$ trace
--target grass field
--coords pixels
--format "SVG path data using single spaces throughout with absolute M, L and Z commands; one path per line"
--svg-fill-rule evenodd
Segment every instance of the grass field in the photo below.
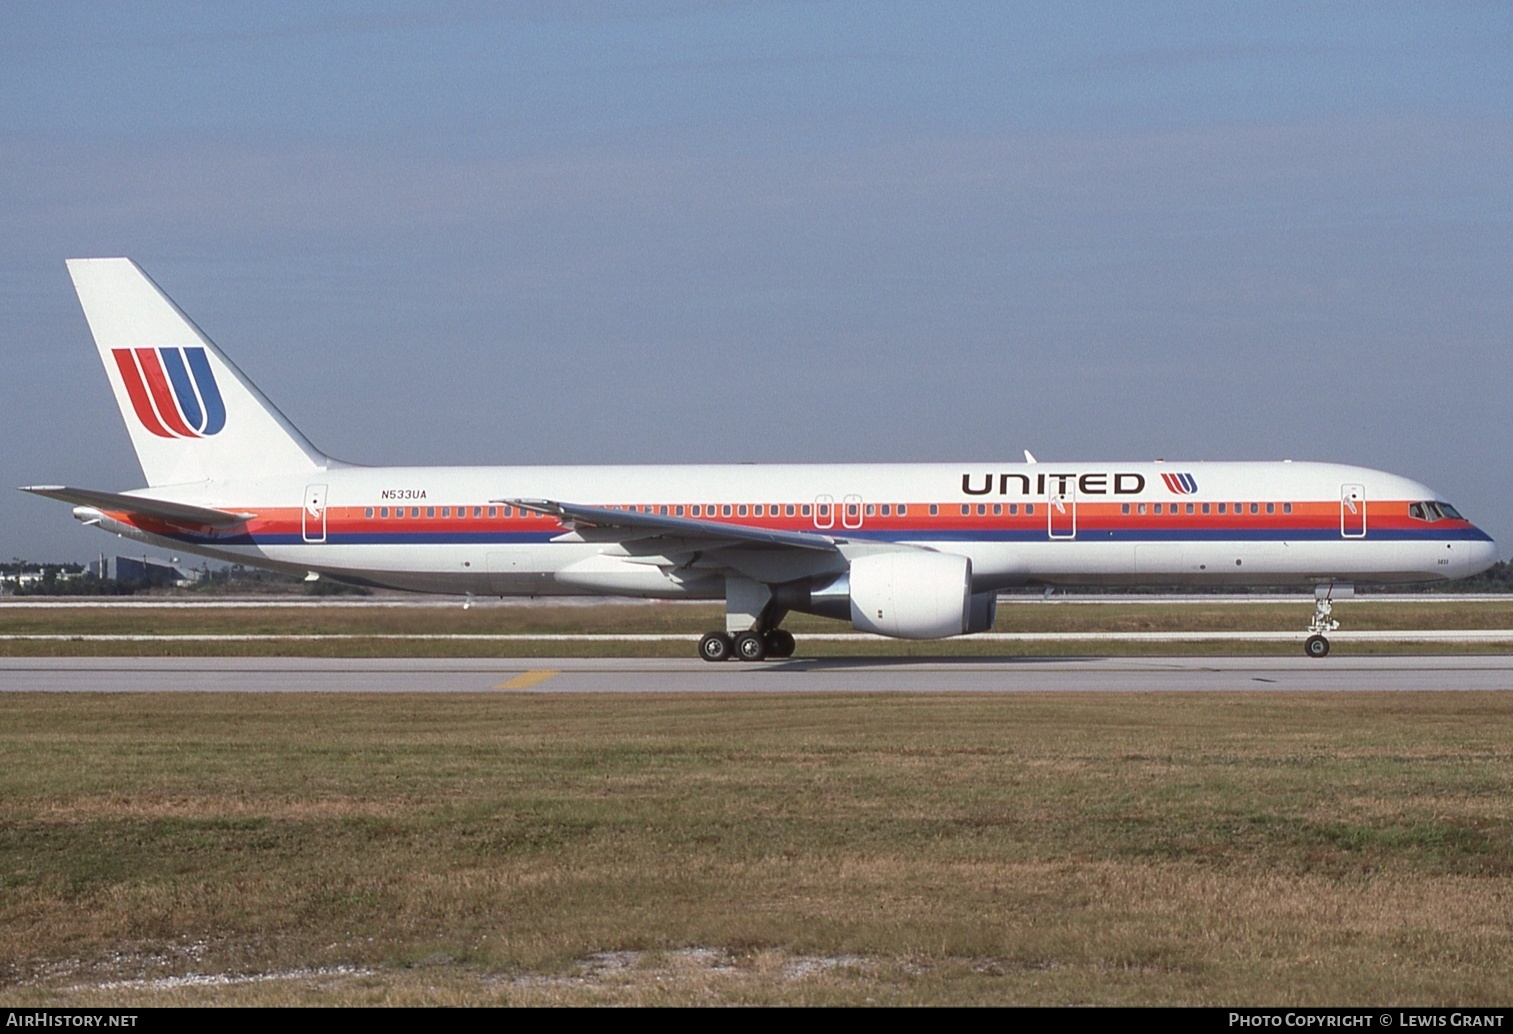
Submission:
M 1438 694 L 656 697 L 13 694 L 0 698 L 0 1000 L 12 1005 L 614 1003 L 1507 1004 L 1513 981 L 1513 699 L 1444 691 Z
M 497 656 L 690 655 L 691 642 L 610 643 L 448 639 L 424 641 L 384 637 L 415 635 L 517 636 L 547 633 L 680 634 L 695 636 L 724 623 L 718 605 L 640 604 L 485 606 L 465 610 L 460 605 L 419 607 L 33 608 L 0 606 L 0 636 L 51 635 L 312 635 L 356 638 L 223 642 L 194 641 L 108 642 L 0 639 L 0 656 L 83 655 Z M 1287 603 L 1114 603 L 1019 602 L 1001 605 L 995 631 L 1024 633 L 1296 631 L 1297 642 L 1162 642 L 1119 645 L 1122 653 L 1297 653 L 1312 610 L 1311 599 Z M 827 642 L 805 637 L 806 633 L 850 632 L 848 624 L 794 614 L 785 625 L 798 635 L 802 656 L 871 655 L 1023 655 L 1108 653 L 1109 644 L 1092 642 L 988 641 L 967 637 L 943 642 L 911 643 L 875 638 L 860 642 Z M 1335 611 L 1347 630 L 1513 629 L 1513 599 L 1408 603 L 1367 599 L 1338 603 Z M 1338 641 L 1340 652 L 1399 652 L 1423 647 Z M 1455 651 L 1506 650 L 1506 644 L 1459 644 Z

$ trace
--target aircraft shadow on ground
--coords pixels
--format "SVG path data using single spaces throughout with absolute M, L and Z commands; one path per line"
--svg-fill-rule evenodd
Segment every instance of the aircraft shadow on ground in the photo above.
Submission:
M 970 667 L 987 664 L 998 665 L 1033 666 L 1041 664 L 1094 663 L 1109 660 L 1105 655 L 1054 656 L 1022 656 L 1014 655 L 946 656 L 934 657 L 877 655 L 824 658 L 805 658 L 767 662 L 759 666 L 759 671 L 789 673 L 812 671 L 831 671 L 881 667 L 905 669 L 922 666 Z

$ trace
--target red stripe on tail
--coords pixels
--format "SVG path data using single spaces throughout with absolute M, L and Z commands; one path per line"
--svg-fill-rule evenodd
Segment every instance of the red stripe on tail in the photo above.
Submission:
M 112 354 L 115 359 L 129 397 L 140 422 L 151 433 L 160 437 L 171 438 L 176 437 L 164 427 L 153 409 L 147 393 L 136 361 L 130 349 L 113 349 Z
M 156 350 L 151 348 L 140 348 L 135 351 L 158 413 L 163 423 L 174 436 L 186 438 L 198 438 L 199 434 L 189 428 L 180 414 Z

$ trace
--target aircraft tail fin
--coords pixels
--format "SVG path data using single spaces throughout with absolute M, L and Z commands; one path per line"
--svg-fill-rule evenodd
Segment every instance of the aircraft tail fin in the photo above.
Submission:
M 127 258 L 69 259 L 67 265 L 132 442 L 149 486 L 252 478 L 325 469 L 330 463 L 136 264 Z

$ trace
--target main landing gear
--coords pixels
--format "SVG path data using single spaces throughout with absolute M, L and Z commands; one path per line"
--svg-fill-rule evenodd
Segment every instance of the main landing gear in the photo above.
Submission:
M 704 660 L 714 662 L 736 659 L 753 662 L 793 656 L 796 644 L 792 634 L 778 627 L 789 611 L 774 598 L 773 590 L 769 585 L 736 575 L 726 577 L 726 631 L 712 631 L 703 636 L 699 644 L 699 654 Z
M 1325 634 L 1339 629 L 1340 622 L 1332 617 L 1332 597 L 1337 595 L 1341 598 L 1353 597 L 1353 586 L 1328 584 L 1315 587 L 1316 607 L 1314 618 L 1307 630 L 1310 634 L 1304 644 L 1304 651 L 1307 656 L 1314 658 L 1323 658 L 1330 653 L 1330 644 Z
M 791 657 L 796 647 L 796 641 L 792 634 L 780 628 L 775 628 L 760 632 L 749 630 L 732 635 L 724 632 L 710 632 L 701 639 L 699 646 L 700 656 L 707 661 L 715 662 L 736 659 L 744 661 L 761 661 L 770 657 L 775 659 Z

